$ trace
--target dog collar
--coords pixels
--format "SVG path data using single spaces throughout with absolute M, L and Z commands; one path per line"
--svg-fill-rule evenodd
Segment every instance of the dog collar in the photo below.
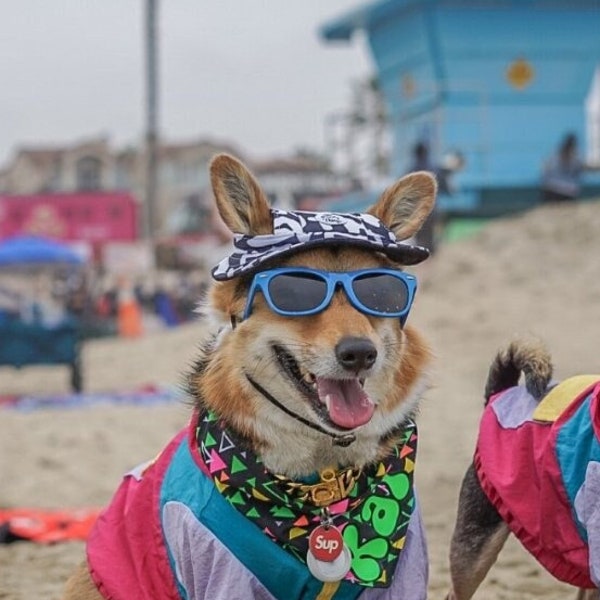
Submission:
M 350 569 L 345 579 L 364 587 L 388 587 L 405 543 L 408 526 L 415 504 L 413 476 L 417 445 L 417 430 L 414 421 L 408 421 L 403 428 L 399 443 L 384 459 L 359 471 L 353 469 L 321 473 L 321 482 L 327 486 L 311 489 L 316 496 L 340 493 L 340 497 L 327 505 L 326 510 L 334 525 L 341 533 L 344 543 L 352 556 Z M 323 508 L 307 500 L 312 486 L 270 473 L 259 458 L 230 430 L 223 426 L 216 415 L 209 411 L 199 415 L 196 430 L 196 444 L 216 488 L 232 506 L 255 524 L 287 552 L 306 565 L 310 533 L 322 522 Z M 342 481 L 330 486 L 332 477 Z

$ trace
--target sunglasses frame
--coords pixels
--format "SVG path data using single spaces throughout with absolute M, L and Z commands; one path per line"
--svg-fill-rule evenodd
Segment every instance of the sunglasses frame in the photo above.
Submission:
M 323 311 L 330 303 L 337 289 L 341 286 L 352 306 L 362 313 L 376 317 L 399 318 L 403 326 L 413 304 L 417 286 L 417 280 L 415 276 L 400 270 L 387 268 L 364 269 L 355 271 L 343 272 L 325 271 L 302 267 L 280 267 L 259 272 L 254 275 L 248 295 L 242 320 L 246 320 L 251 315 L 253 302 L 257 291 L 261 292 L 270 309 L 277 314 L 288 317 L 305 316 L 313 315 Z M 275 277 L 284 274 L 310 275 L 325 282 L 327 288 L 322 302 L 314 308 L 302 311 L 286 311 L 279 308 L 272 302 L 269 290 L 270 281 Z M 383 313 L 373 310 L 362 304 L 356 295 L 352 287 L 353 280 L 365 275 L 390 275 L 402 281 L 407 289 L 407 301 L 406 306 L 403 310 L 392 313 Z

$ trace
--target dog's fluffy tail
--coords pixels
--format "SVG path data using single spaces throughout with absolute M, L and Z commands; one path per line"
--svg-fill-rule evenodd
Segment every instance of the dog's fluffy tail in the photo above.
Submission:
M 485 390 L 485 400 L 486 404 L 493 395 L 518 384 L 522 372 L 524 374 L 526 390 L 537 399 L 542 398 L 545 394 L 552 376 L 553 368 L 551 357 L 547 349 L 539 340 L 517 340 L 510 343 L 507 348 L 498 352 L 490 367 Z

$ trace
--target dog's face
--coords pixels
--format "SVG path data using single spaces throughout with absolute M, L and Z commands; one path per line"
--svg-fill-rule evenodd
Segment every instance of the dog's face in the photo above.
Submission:
M 343 289 L 337 289 L 329 305 L 323 311 L 307 316 L 282 316 L 271 309 L 260 291 L 254 295 L 249 318 L 243 319 L 252 275 L 214 284 L 210 294 L 208 311 L 220 324 L 221 330 L 206 347 L 198 368 L 191 380 L 193 394 L 250 442 L 270 470 L 290 476 L 302 476 L 331 465 L 363 465 L 380 457 L 388 451 L 395 429 L 413 412 L 425 385 L 425 372 L 430 352 L 421 337 L 411 326 L 402 327 L 400 319 L 370 316 L 352 306 Z M 211 171 L 214 192 L 221 217 L 232 231 L 251 235 L 272 233 L 271 211 L 257 182 L 242 164 L 229 156 L 219 156 L 212 162 Z M 406 177 L 386 191 L 370 212 L 376 216 L 402 240 L 415 233 L 431 210 L 435 195 L 435 180 L 424 172 Z M 344 245 L 304 250 L 268 266 L 304 267 L 335 273 L 377 268 L 398 268 L 378 252 Z M 352 433 L 354 441 L 346 447 L 333 444 L 331 440 Z M 266 392 L 267 396 L 250 383 L 250 379 Z

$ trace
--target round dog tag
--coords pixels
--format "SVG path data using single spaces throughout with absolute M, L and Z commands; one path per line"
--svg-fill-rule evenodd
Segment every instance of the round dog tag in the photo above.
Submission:
M 326 527 L 320 525 L 310 534 L 308 542 L 309 552 L 316 559 L 325 562 L 332 562 L 338 558 L 342 552 L 344 543 L 341 534 L 337 528 L 332 526 Z
M 351 554 L 347 546 L 343 545 L 340 555 L 334 561 L 321 561 L 315 558 L 309 549 L 307 556 L 307 566 L 312 575 L 317 579 L 323 582 L 333 582 L 342 580 L 350 569 L 351 563 Z

